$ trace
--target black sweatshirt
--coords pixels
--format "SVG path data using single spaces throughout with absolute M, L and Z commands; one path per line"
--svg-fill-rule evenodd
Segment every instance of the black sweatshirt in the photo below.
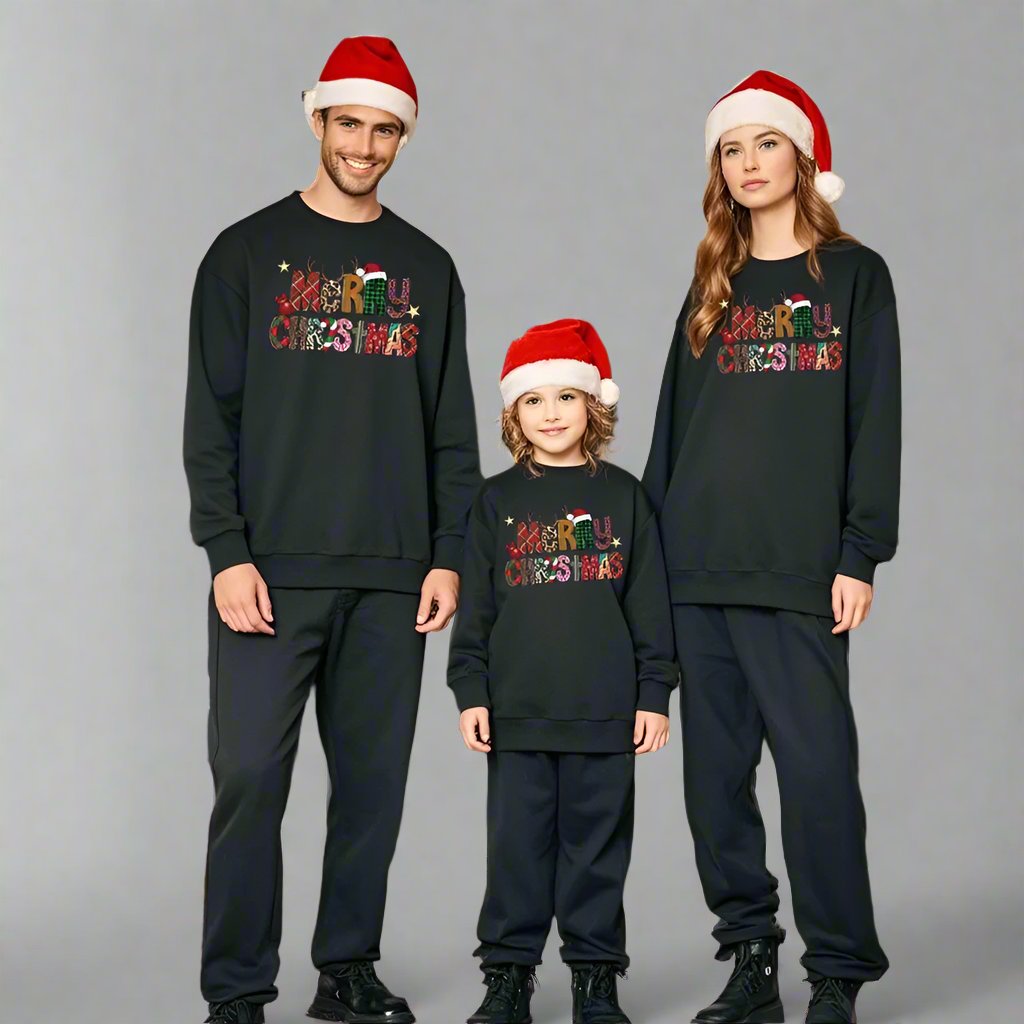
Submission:
M 464 295 L 449 253 L 387 208 L 371 223 L 343 222 L 313 211 L 297 191 L 220 232 L 200 264 L 192 298 L 183 457 L 191 496 L 191 537 L 207 551 L 213 576 L 228 566 L 253 561 L 268 585 L 303 587 L 364 587 L 417 593 L 430 568 L 460 569 L 466 514 L 481 481 L 473 400 L 466 356 Z
M 448 680 L 460 710 L 480 706 L 490 708 L 492 749 L 608 753 L 632 751 L 636 710 L 668 714 L 669 694 L 677 682 L 671 610 L 655 511 L 635 476 L 603 460 L 592 477 L 584 467 L 543 467 L 542 477 L 532 478 L 519 464 L 487 480 L 474 501 L 469 517 L 460 600 L 449 652 Z
M 896 303 L 890 274 L 880 254 L 847 241 L 818 249 L 825 282 L 820 286 L 808 271 L 806 255 L 770 261 L 751 258 L 731 280 L 732 292 L 719 332 L 710 337 L 700 360 L 692 355 L 685 330 L 689 296 L 680 314 L 665 369 L 644 485 L 658 510 L 673 603 L 757 604 L 831 617 L 831 585 L 837 573 L 872 583 L 876 563 L 892 558 L 897 542 L 901 440 L 900 357 Z

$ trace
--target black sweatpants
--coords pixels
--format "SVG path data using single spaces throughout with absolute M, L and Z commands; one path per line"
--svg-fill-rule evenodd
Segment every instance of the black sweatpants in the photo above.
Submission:
M 776 922 L 778 881 L 765 866 L 765 832 L 754 791 L 755 775 L 765 739 L 775 761 L 780 797 L 783 849 L 791 886 L 795 923 L 807 949 L 800 961 L 810 974 L 869 981 L 879 978 L 889 966 L 875 931 L 865 846 L 865 813 L 859 788 L 857 739 L 849 692 L 849 633 L 833 635 L 831 618 L 784 610 L 742 606 L 678 605 L 673 607 L 677 652 L 682 671 L 681 709 L 687 815 L 695 844 L 697 865 L 707 905 L 719 920 L 712 933 L 720 944 L 719 957 L 727 956 L 725 947 L 740 940 L 785 934 Z
M 631 853 L 634 813 L 634 753 L 604 754 L 495 751 L 488 754 L 487 843 L 487 885 L 478 925 L 479 945 L 475 952 L 483 966 L 500 963 L 539 964 L 554 915 L 562 941 L 562 961 L 611 961 L 627 967 L 623 891 Z
M 331 783 L 319 914 L 312 944 L 312 960 L 319 970 L 353 959 L 378 959 L 388 872 L 397 840 L 419 697 L 426 635 L 414 631 L 419 595 L 375 590 L 270 588 L 276 636 L 236 633 L 220 620 L 211 590 L 208 603 L 210 703 L 208 741 L 215 792 L 206 865 L 201 990 L 208 1002 L 244 997 L 258 1003 L 275 999 L 282 906 L 281 830 L 306 698 L 315 685 L 317 718 Z

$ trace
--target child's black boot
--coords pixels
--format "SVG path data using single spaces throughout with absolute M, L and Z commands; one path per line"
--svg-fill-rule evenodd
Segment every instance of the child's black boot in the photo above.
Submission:
M 234 1000 L 223 1002 L 212 1002 L 208 1003 L 209 1013 L 206 1024 L 264 1024 L 265 1018 L 263 1005 L 239 998 Z
M 574 962 L 569 964 L 572 975 L 571 983 L 573 1006 L 572 1024 L 630 1024 L 630 1020 L 618 1004 L 616 976 L 625 977 L 625 971 L 615 962 L 600 961 L 596 962 Z
M 467 1020 L 467 1024 L 531 1024 L 530 999 L 534 989 L 535 977 L 534 966 L 510 963 L 489 965 L 484 968 L 484 982 L 488 989 L 478 1010 Z
M 805 979 L 811 982 L 812 991 L 805 1020 L 807 1024 L 856 1024 L 855 1001 L 862 982 L 852 980 L 817 976 Z

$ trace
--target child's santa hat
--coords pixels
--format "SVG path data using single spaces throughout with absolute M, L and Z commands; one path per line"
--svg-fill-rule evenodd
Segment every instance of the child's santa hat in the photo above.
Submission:
M 562 319 L 553 322 L 532 327 L 509 345 L 500 380 L 500 389 L 505 407 L 510 407 L 523 394 L 541 387 L 551 385 L 575 388 L 595 396 L 606 406 L 614 406 L 619 400 L 619 389 L 612 379 L 608 354 L 595 328 L 588 322 L 577 319 Z
M 831 170 L 831 147 L 827 126 L 819 109 L 811 98 L 795 83 L 770 71 L 758 70 L 740 82 L 714 105 L 706 119 L 705 132 L 706 159 L 709 164 L 722 136 L 734 128 L 755 124 L 762 124 L 777 129 L 791 139 L 795 146 L 816 163 L 815 188 L 826 201 L 833 203 L 842 195 L 845 185 L 843 180 Z
M 302 92 L 304 110 L 311 129 L 316 134 L 314 110 L 332 106 L 348 104 L 368 106 L 386 111 L 399 118 L 405 129 L 399 141 L 399 149 L 412 137 L 416 124 L 418 109 L 417 91 L 410 72 L 393 41 L 384 37 L 361 36 L 343 39 L 329 56 L 315 86 Z

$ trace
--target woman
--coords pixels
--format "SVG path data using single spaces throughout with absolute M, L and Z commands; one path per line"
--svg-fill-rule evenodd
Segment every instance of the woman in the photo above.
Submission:
M 716 916 L 717 959 L 735 958 L 733 973 L 719 999 L 697 1015 L 698 1022 L 781 1022 L 776 949 L 786 933 L 777 922 L 777 881 L 765 866 L 765 834 L 753 782 L 765 738 L 776 763 L 781 801 L 783 844 L 811 993 L 807 1022 L 852 1022 L 859 986 L 882 975 L 889 965 L 875 932 L 865 850 L 865 816 L 857 778 L 857 744 L 848 686 L 848 636 L 869 614 L 875 565 L 894 556 L 897 538 L 900 448 L 899 347 L 895 297 L 884 259 L 842 231 L 830 204 L 840 197 L 844 182 L 832 172 L 830 142 L 821 112 L 799 86 L 771 72 L 756 71 L 715 104 L 707 118 L 705 138 L 709 175 L 703 206 L 709 229 L 697 250 L 694 279 L 679 317 L 666 366 L 644 483 L 659 512 L 683 682 L 681 700 L 687 813 L 706 902 Z

